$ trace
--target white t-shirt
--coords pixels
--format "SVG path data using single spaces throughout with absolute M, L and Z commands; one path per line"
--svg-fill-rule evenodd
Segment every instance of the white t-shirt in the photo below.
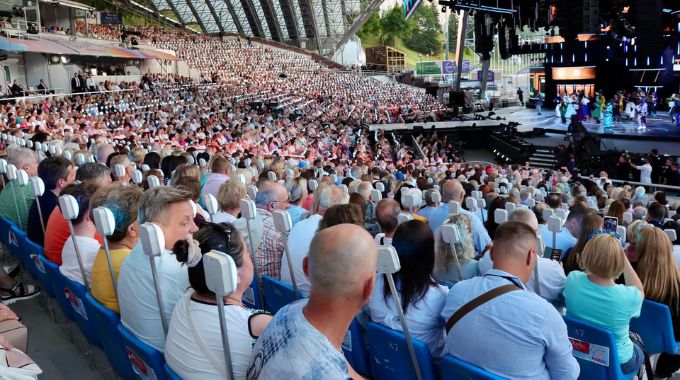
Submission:
M 184 380 L 198 379 L 196 380 L 223 379 L 222 375 L 213 365 L 201 349 L 193 333 L 189 320 L 190 315 L 200 337 L 223 369 L 225 361 L 219 321 L 218 306 L 191 299 L 194 290 L 189 290 L 176 305 L 170 323 L 165 345 L 165 358 L 169 366 Z M 227 329 L 232 366 L 235 380 L 245 379 L 248 366 L 256 338 L 250 335 L 249 320 L 253 316 L 258 314 L 253 310 L 233 305 L 225 305 L 224 312 Z
M 78 260 L 73 243 L 73 239 L 69 236 L 62 250 L 62 264 L 59 271 L 66 277 L 74 281 L 84 284 L 83 279 Z M 100 248 L 99 242 L 95 239 L 89 237 L 77 236 L 76 237 L 80 254 L 87 279 L 88 284 L 92 284 L 92 267 L 95 259 Z
M 640 182 L 643 183 L 650 184 L 652 183 L 651 176 L 652 171 L 652 167 L 649 163 L 645 163 L 644 165 L 638 167 L 640 171 Z
M 445 322 L 440 315 L 445 303 L 449 289 L 438 284 L 428 288 L 423 298 L 417 303 L 411 303 L 405 313 L 405 318 L 412 337 L 421 340 L 426 343 L 434 357 L 441 356 L 446 343 L 445 328 Z M 386 304 L 382 286 L 388 286 L 384 281 L 384 277 L 380 274 L 376 279 L 374 291 L 366 309 L 372 321 L 398 331 L 403 331 L 392 297 L 388 297 Z M 400 285 L 396 284 L 398 290 Z
M 292 229 L 288 237 L 287 246 L 288 244 L 288 253 L 290 255 L 298 290 L 303 297 L 308 297 L 310 290 L 310 286 L 309 281 L 302 268 L 302 260 L 307 256 L 312 240 L 318 228 L 323 216 L 316 214 L 297 223 Z M 282 258 L 281 269 L 281 281 L 292 285 L 288 261 L 284 253 Z

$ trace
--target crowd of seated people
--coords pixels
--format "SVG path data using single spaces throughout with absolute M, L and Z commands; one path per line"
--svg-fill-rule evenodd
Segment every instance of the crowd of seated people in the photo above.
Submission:
M 234 64 L 233 70 L 223 69 L 216 83 L 194 83 L 182 77 L 151 75 L 152 87 L 129 86 L 129 91 L 48 98 L 36 104 L 21 103 L 0 106 L 1 153 L 14 166 L 42 179 L 46 188 L 38 204 L 31 190 L 9 180 L 0 194 L 0 215 L 18 224 L 67 278 L 90 285 L 93 298 L 120 315 L 122 325 L 143 342 L 164 353 L 168 366 L 186 379 L 223 378 L 224 354 L 219 335 L 215 294 L 208 289 L 202 263 L 205 253 L 216 249 L 232 257 L 238 272 L 238 288 L 224 301 L 235 378 L 362 378 L 342 356 L 341 346 L 348 327 L 355 317 L 401 331 L 392 293 L 384 286 L 389 277 L 376 274 L 377 245 L 393 245 L 402 266 L 393 276 L 407 325 L 415 337 L 425 342 L 434 357 L 452 355 L 504 377 L 577 379 L 579 370 L 561 313 L 612 331 L 623 372 L 639 371 L 642 347 L 628 336 L 630 320 L 639 315 L 644 297 L 669 305 L 676 327 L 680 318 L 679 269 L 680 249 L 662 229 L 678 229 L 677 205 L 662 192 L 652 194 L 630 187 L 569 177 L 569 172 L 536 169 L 515 165 L 474 165 L 456 162 L 435 139 L 429 160 L 415 159 L 404 144 L 398 144 L 379 132 L 371 144 L 364 123 L 388 121 L 392 106 L 403 112 L 427 111 L 434 99 L 403 90 L 396 94 L 353 75 L 336 73 L 293 53 L 198 37 L 160 38 L 156 42 L 176 49 L 210 73 L 220 65 Z M 248 307 L 245 298 L 256 272 L 297 286 L 303 298 L 270 315 Z M 162 304 L 162 316 L 152 274 L 140 238 L 140 225 L 153 222 L 163 231 L 163 252 L 154 258 Z M 115 290 L 101 240 L 93 225 L 92 209 L 105 206 L 113 212 L 117 227 L 109 239 Z M 0 268 L 0 293 L 3 301 L 18 301 L 38 294 L 39 288 L 13 279 L 12 273 Z M 58 196 L 73 195 L 79 206 L 72 237 L 59 207 Z M 468 317 L 451 320 L 469 301 L 499 287 L 506 293 L 470 311 Z M 619 224 L 629 229 L 627 245 L 604 227 L 602 215 L 622 215 Z M 248 186 L 256 186 L 256 217 L 247 223 L 240 213 L 239 201 L 248 197 Z M 655 371 L 667 377 L 680 368 L 680 356 L 664 354 Z M 544 216 L 547 209 L 564 212 L 564 228 L 553 237 Z M 296 221 L 287 235 L 275 228 L 274 212 L 287 210 Z M 456 225 L 461 238 L 452 246 L 444 242 L 442 225 Z M 468 211 L 465 200 L 479 190 L 488 208 Z M 212 221 L 201 194 L 216 196 L 219 210 Z M 515 204 L 505 223 L 497 220 L 494 211 Z M 562 251 L 556 261 L 544 256 L 544 245 Z M 73 242 L 80 244 L 83 268 L 74 259 Z M 449 215 L 449 201 L 463 205 L 458 215 Z M 369 194 L 380 187 L 383 200 L 374 201 Z M 276 96 L 281 109 L 265 104 Z M 133 181 L 137 170 L 144 171 L 142 182 Z M 36 147 L 37 142 L 53 147 L 45 151 Z M 440 193 L 441 204 L 434 202 L 433 193 Z M 20 146 L 28 138 L 33 148 Z M 398 224 L 402 215 L 413 220 Z M 166 336 L 162 320 L 170 324 Z
M 367 255 L 380 244 L 394 245 L 403 268 L 393 276 L 412 337 L 425 341 L 433 356 L 452 355 L 503 376 L 576 378 L 579 372 L 560 313 L 566 309 L 566 315 L 609 329 L 614 335 L 623 372 L 637 372 L 643 360 L 642 347 L 628 336 L 630 318 L 638 317 L 644 297 L 669 305 L 675 322 L 678 315 L 678 270 L 673 245 L 662 228 L 679 229 L 675 218 L 667 218 L 677 205 L 662 205 L 663 193 L 649 194 L 632 202 L 636 189 L 610 185 L 601 190 L 612 195 L 601 209 L 588 201 L 593 185 L 573 178 L 563 186 L 552 186 L 552 176 L 562 173 L 547 171 L 539 174 L 523 167 L 451 164 L 437 172 L 422 162 L 382 170 L 373 161 L 341 163 L 339 159 L 310 160 L 238 151 L 231 154 L 190 150 L 140 141 L 138 145 L 111 145 L 103 136 L 86 140 L 76 135 L 51 135 L 31 127 L 24 134 L 97 162 L 81 162 L 5 142 L 9 161 L 43 179 L 47 187 L 39 205 L 48 229 L 43 237 L 35 201 L 11 181 L 0 195 L 0 203 L 11 205 L 13 188 L 28 213 L 17 215 L 14 207 L 3 208 L 2 214 L 27 230 L 32 240 L 44 245 L 48 259 L 60 264 L 60 271 L 72 280 L 91 284 L 93 297 L 121 315 L 122 324 L 143 341 L 165 353 L 169 366 L 186 378 L 221 377 L 220 368 L 199 347 L 187 358 L 185 348 L 201 339 L 214 353 L 221 350 L 220 336 L 209 333 L 218 327 L 213 294 L 206 288 L 200 256 L 215 248 L 234 257 L 241 280 L 237 292 L 225 299 L 234 368 L 237 378 L 264 378 L 278 370 L 296 377 L 321 373 L 330 377 L 357 376 L 337 352 L 345 329 L 356 315 L 395 330 L 402 330 L 384 275 L 375 275 L 375 256 Z M 291 273 L 305 299 L 283 308 L 273 317 L 244 307 L 243 294 L 254 277 L 254 265 L 260 273 L 292 284 Z M 440 190 L 442 202 L 465 200 L 478 187 L 492 210 L 501 201 L 518 205 L 505 223 L 482 223 L 480 211 L 462 209 L 458 216 L 447 215 L 447 204 L 426 206 L 427 194 Z M 162 328 L 148 261 L 139 242 L 139 226 L 147 221 L 160 225 L 165 236 L 165 250 L 156 261 L 166 321 L 170 321 L 167 337 Z M 558 262 L 542 256 L 537 236 L 541 236 L 545 209 L 565 209 L 568 204 L 568 214 L 556 245 L 565 251 Z M 118 227 L 109 240 L 118 294 L 117 298 L 91 214 L 92 208 L 102 206 L 113 210 Z M 518 290 L 471 311 L 474 315 L 447 326 L 450 316 L 475 297 L 505 284 Z M 602 214 L 618 213 L 619 204 L 627 205 L 624 212 L 644 219 L 631 221 L 626 247 L 614 232 L 603 230 Z M 385 198 L 372 206 L 378 228 L 366 229 L 366 201 L 361 194 L 364 184 L 383 184 Z M 76 239 L 70 238 L 56 200 L 60 194 L 73 195 L 81 209 L 73 223 Z M 303 212 L 287 237 L 275 230 L 272 212 L 290 210 L 296 199 Z M 240 199 L 246 198 L 246 184 L 257 185 L 257 215 L 249 229 L 238 211 Z M 143 184 L 132 184 L 132 171 L 148 164 L 145 175 L 168 178 L 165 186 L 143 190 Z M 202 190 L 217 197 L 222 220 L 211 220 L 198 201 Z M 461 236 L 454 251 L 442 240 L 441 225 L 451 223 L 457 226 Z M 680 367 L 678 357 L 666 354 L 659 361 L 657 373 L 671 374 Z M 404 194 L 414 193 L 425 199 L 417 210 L 404 207 Z M 312 193 L 297 189 L 302 180 L 320 182 Z M 86 278 L 81 275 L 72 242 L 78 242 Z M 399 212 L 420 217 L 398 225 Z M 502 349 L 512 344 L 523 361 Z M 111 173 L 115 164 L 125 166 L 124 175 Z M 315 357 L 295 356 L 287 352 L 316 352 Z M 256 248 L 254 264 L 250 255 L 249 234 Z M 520 321 L 526 328 L 512 333 L 508 331 Z M 498 354 L 480 355 L 491 347 L 498 347 Z M 532 209 L 523 204 L 522 199 L 536 201 Z M 292 268 L 288 268 L 284 246 L 291 257 Z M 269 352 L 274 344 L 282 345 L 282 351 Z M 546 236 L 544 245 L 553 246 L 552 236 Z M 276 174 L 279 181 L 268 180 L 270 171 Z M 352 262 L 352 271 L 338 269 Z M 532 278 L 536 265 L 541 279 Z M 329 321 L 328 310 L 338 310 Z M 200 208 L 194 213 L 191 200 Z M 328 340 L 313 339 L 324 334 Z M 313 365 L 323 361 L 322 370 Z M 643 207 L 646 213 L 632 211 Z

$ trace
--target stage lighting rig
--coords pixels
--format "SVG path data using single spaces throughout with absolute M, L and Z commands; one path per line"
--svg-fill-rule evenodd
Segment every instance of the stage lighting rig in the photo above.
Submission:
M 490 13 L 505 14 L 511 15 L 517 12 L 515 8 L 515 0 L 442 0 L 438 2 L 442 6 L 447 6 L 453 9 L 458 10 L 462 9 L 463 10 L 477 11 Z

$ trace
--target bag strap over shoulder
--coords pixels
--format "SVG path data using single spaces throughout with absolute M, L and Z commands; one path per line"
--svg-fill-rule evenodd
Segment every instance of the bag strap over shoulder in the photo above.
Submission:
M 474 309 L 491 300 L 506 293 L 522 289 L 513 283 L 495 288 L 487 292 L 482 294 L 464 305 L 455 312 L 449 319 L 446 326 L 447 335 L 451 329 L 457 322 Z

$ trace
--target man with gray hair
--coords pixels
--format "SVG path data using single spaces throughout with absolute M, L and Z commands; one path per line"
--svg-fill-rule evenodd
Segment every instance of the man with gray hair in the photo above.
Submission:
M 309 298 L 297 301 L 284 307 L 278 311 L 256 343 L 247 374 L 249 380 L 276 378 L 287 379 L 357 379 L 361 378 L 345 360 L 341 348 L 346 332 L 355 316 L 368 302 L 373 292 L 376 274 L 377 248 L 371 236 L 361 227 L 349 224 L 340 224 L 320 231 L 312 241 L 309 256 L 304 259 L 304 272 L 311 282 Z
M 529 279 L 526 283 L 527 290 L 537 293 L 546 300 L 558 306 L 563 304 L 563 299 L 562 294 L 566 278 L 564 271 L 559 262 L 542 256 L 543 252 L 540 247 L 536 250 L 537 256 L 537 271 L 531 275 Z M 538 233 L 538 223 L 535 213 L 528 209 L 518 208 L 511 212 L 508 216 L 508 222 L 514 221 L 523 223 L 529 226 Z M 491 255 L 487 252 L 479 262 L 479 271 L 483 275 L 491 269 L 493 265 Z M 538 273 L 538 284 L 536 284 L 536 272 Z
M 128 185 L 132 178 L 132 173 L 136 166 L 132 163 L 127 155 L 120 154 L 113 157 L 110 161 L 110 168 L 114 178 L 116 182 L 126 185 Z M 124 172 L 123 176 L 118 176 L 115 172 L 115 165 L 120 165 L 124 167 Z
M 114 147 L 110 144 L 106 143 L 101 143 L 97 145 L 95 149 L 96 159 L 97 162 L 105 165 L 107 162 L 108 157 L 115 152 L 115 151 Z
M 95 184 L 98 187 L 103 187 L 108 185 L 112 183 L 111 174 L 111 170 L 105 165 L 91 162 L 87 162 L 80 165 L 76 173 L 76 180 L 82 182 L 87 182 Z
M 278 280 L 281 279 L 281 262 L 283 252 L 285 248 L 285 240 L 275 227 L 273 219 L 273 212 L 280 210 L 287 210 L 290 205 L 287 191 L 283 186 L 275 182 L 269 181 L 264 181 L 259 187 L 255 202 L 258 216 L 261 220 L 262 226 L 262 233 L 256 258 L 260 275 L 267 275 Z
M 148 222 L 156 224 L 161 228 L 164 236 L 164 250 L 160 256 L 154 258 L 163 305 L 163 317 L 169 324 L 175 304 L 184 294 L 189 285 L 187 268 L 177 261 L 172 253 L 172 249 L 176 242 L 186 238 L 199 230 L 194 223 L 194 214 L 190 192 L 172 187 L 160 187 L 147 190 L 140 201 L 139 225 Z M 139 240 L 121 266 L 117 287 L 121 321 L 135 336 L 162 352 L 165 345 L 165 336 L 160 317 L 159 308 L 148 256 L 143 251 L 141 240 Z
M 648 209 L 643 206 L 638 206 L 633 209 L 633 220 L 645 220 L 647 215 L 647 210 Z
M 327 185 L 319 189 L 319 205 L 317 213 L 297 223 L 292 229 L 288 238 L 288 249 L 293 267 L 293 271 L 299 291 L 304 297 L 309 294 L 310 285 L 309 280 L 304 273 L 302 264 L 310 249 L 310 245 L 317 231 L 327 209 L 335 205 L 345 204 L 349 203 L 349 195 L 343 192 L 341 188 L 337 186 Z M 288 260 L 282 260 L 281 279 L 284 283 L 292 284 L 288 264 Z
M 27 228 L 28 212 L 35 197 L 31 186 L 19 186 L 16 179 L 6 183 L 6 186 L 0 194 L 0 215 L 15 222 L 24 232 Z M 37 176 L 38 161 L 35 154 L 32 150 L 25 148 L 16 148 L 9 153 L 7 163 L 15 166 L 17 170 L 21 169 L 26 171 L 29 177 Z M 17 207 L 15 207 L 14 198 L 16 197 Z

